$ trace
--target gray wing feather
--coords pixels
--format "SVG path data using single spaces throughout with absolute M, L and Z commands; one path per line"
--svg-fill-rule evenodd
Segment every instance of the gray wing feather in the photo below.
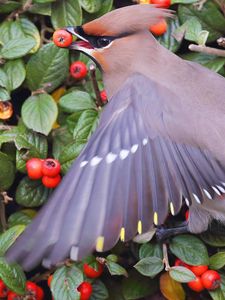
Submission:
M 167 126 L 168 114 L 167 101 L 177 97 L 162 86 L 139 74 L 135 74 L 125 83 L 123 88 L 113 97 L 102 114 L 99 126 L 80 155 L 76 160 L 58 188 L 54 192 L 47 203 L 40 211 L 38 215 L 7 253 L 7 260 L 20 262 L 25 269 L 29 270 L 41 262 L 45 267 L 50 267 L 70 256 L 74 260 L 82 258 L 90 253 L 95 247 L 99 250 L 98 239 L 101 238 L 100 242 L 101 250 L 107 250 L 113 247 L 121 236 L 121 240 L 129 240 L 141 231 L 145 232 L 153 226 L 153 222 L 157 225 L 163 224 L 170 209 L 173 214 L 179 213 L 182 203 L 182 195 L 186 198 L 191 206 L 190 229 L 195 232 L 207 225 L 211 214 L 214 218 L 216 211 L 221 210 L 221 204 L 216 200 L 206 206 L 210 198 L 222 191 L 221 182 L 225 182 L 225 172 L 219 157 L 215 157 L 209 150 L 204 148 L 197 140 L 192 140 L 189 135 L 185 144 L 184 137 L 180 143 L 170 130 L 171 126 Z M 200 212 L 208 209 L 207 215 Z M 198 221 L 194 220 L 194 215 L 199 217 Z

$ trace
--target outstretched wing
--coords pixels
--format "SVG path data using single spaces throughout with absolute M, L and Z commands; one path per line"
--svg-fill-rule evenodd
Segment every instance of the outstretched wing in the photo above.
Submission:
M 221 165 L 206 148 L 201 150 L 199 146 L 177 142 L 176 138 L 172 138 L 166 127 L 165 118 L 163 111 L 166 101 L 165 97 L 176 97 L 162 87 L 155 86 L 151 80 L 139 74 L 134 74 L 125 84 L 122 90 L 115 95 L 107 106 L 102 114 L 99 127 L 71 168 L 60 185 L 54 192 L 48 202 L 41 210 L 38 215 L 7 253 L 8 260 L 19 262 L 27 271 L 42 261 L 43 266 L 49 267 L 70 256 L 74 260 L 80 259 L 87 255 L 94 249 L 98 251 L 104 251 L 113 247 L 120 237 L 122 241 L 132 239 L 137 233 L 145 232 L 155 225 L 162 224 L 167 216 L 169 210 L 174 215 L 180 211 L 183 195 L 187 204 L 197 207 L 213 199 L 214 195 L 224 193 L 225 172 Z M 145 82 L 145 90 L 142 90 L 141 82 Z M 203 229 L 208 220 L 203 218 Z M 195 224 L 191 227 L 195 231 Z

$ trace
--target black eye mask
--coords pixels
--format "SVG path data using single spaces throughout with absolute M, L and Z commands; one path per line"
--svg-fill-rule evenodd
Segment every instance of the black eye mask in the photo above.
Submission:
M 103 48 L 107 46 L 113 41 L 116 39 L 124 37 L 129 35 L 129 33 L 122 34 L 117 36 L 99 36 L 89 35 L 85 33 L 82 27 L 83 26 L 77 26 L 76 29 L 77 33 L 84 38 L 95 48 Z

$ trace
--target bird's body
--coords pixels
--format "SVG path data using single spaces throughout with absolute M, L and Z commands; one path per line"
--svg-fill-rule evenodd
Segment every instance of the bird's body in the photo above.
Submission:
M 25 232 L 8 252 L 8 260 L 21 262 L 25 269 L 30 269 L 40 262 L 49 267 L 66 258 L 79 259 L 90 253 L 95 248 L 100 251 L 108 250 L 114 246 L 118 239 L 127 240 L 131 239 L 138 233 L 146 232 L 155 225 L 163 224 L 169 211 L 174 215 L 179 212 L 184 198 L 186 203 L 190 207 L 189 230 L 196 233 L 206 230 L 210 221 L 214 218 L 225 223 L 225 201 L 216 198 L 225 193 L 225 141 L 224 137 L 225 127 L 225 78 L 194 63 L 183 60 L 160 45 L 148 31 L 146 26 L 157 21 L 159 17 L 171 15 L 167 10 L 137 6 L 127 8 L 113 12 L 76 30 L 72 29 L 74 33 L 88 41 L 102 37 L 109 37 L 110 43 L 105 47 L 81 49 L 75 45 L 74 49 L 80 50 L 89 54 L 99 63 L 103 71 L 103 79 L 110 101 L 102 114 L 99 126 L 57 190 Z M 135 13 L 137 11 L 132 24 L 127 24 L 127 17 L 131 12 Z M 115 18 L 121 21 L 121 27 L 115 25 Z

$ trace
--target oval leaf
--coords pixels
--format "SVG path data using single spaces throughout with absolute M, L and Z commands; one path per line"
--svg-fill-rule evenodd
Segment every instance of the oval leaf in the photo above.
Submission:
M 82 19 L 82 12 L 80 4 L 78 0 L 60 0 L 52 4 L 52 13 L 51 20 L 53 25 L 55 29 L 68 26 L 72 26 L 81 25 Z
M 101 6 L 101 0 L 79 0 L 79 2 L 83 9 L 90 13 L 94 13 L 100 10 Z
M 142 245 L 139 250 L 139 258 L 142 259 L 148 257 L 157 257 L 161 259 L 163 258 L 162 248 L 160 244 L 154 243 L 147 243 L 143 245 Z
M 17 188 L 16 193 L 16 202 L 21 205 L 27 207 L 36 207 L 40 206 L 47 201 L 50 191 L 50 190 L 44 187 L 40 181 L 34 180 L 36 181 L 30 180 L 27 176 L 20 181 L 20 182 Z
M 209 263 L 209 259 L 207 249 L 205 245 L 203 244 L 201 240 L 194 236 L 190 235 L 180 235 L 173 238 L 169 246 L 172 253 L 186 263 L 192 265 L 208 265 Z M 201 253 L 201 255 L 198 254 Z
M 9 156 L 1 152 L 0 153 L 0 164 L 1 168 L 0 177 L 0 191 L 3 191 L 8 189 L 12 184 L 14 180 L 15 174 L 15 169 L 14 165 Z
M 35 43 L 34 39 L 30 38 L 18 38 L 5 43 L 1 50 L 0 55 L 1 56 L 6 59 L 13 59 L 18 58 L 24 56 L 35 46 Z
M 165 273 L 161 275 L 160 280 L 160 290 L 167 300 L 185 300 L 186 297 L 185 294 L 184 290 L 181 284 L 170 277 L 168 273 Z
M 193 272 L 186 268 L 181 266 L 177 266 L 179 267 L 172 267 L 169 271 L 169 275 L 176 281 L 184 283 L 189 282 L 195 280 L 196 277 Z
M 94 102 L 88 93 L 81 91 L 77 90 L 67 94 L 60 99 L 59 104 L 63 111 L 69 113 L 71 113 L 89 109 L 93 109 L 97 107 L 96 106 Z
M 6 231 L 2 234 L 0 236 L 0 256 L 4 256 L 5 253 L 9 248 L 15 241 L 22 232 L 24 231 L 25 227 L 24 225 L 19 225 L 12 227 Z
M 210 257 L 209 262 L 209 268 L 214 270 L 218 270 L 224 267 L 225 265 L 225 252 L 219 252 Z
M 19 87 L 23 82 L 25 78 L 26 74 L 25 67 L 23 62 L 21 59 L 17 59 L 15 60 L 9 61 L 5 63 L 4 68 L 4 70 L 7 76 L 7 89 L 10 91 L 12 91 Z
M 69 266 L 71 267 L 64 266 L 58 269 L 54 274 L 53 279 L 51 283 L 51 289 L 53 296 L 55 300 L 79 300 L 80 298 L 80 294 L 77 290 L 78 286 L 83 282 L 83 274 L 75 265 Z
M 68 50 L 56 47 L 53 43 L 49 43 L 41 48 L 38 52 L 33 55 L 29 61 L 26 68 L 27 76 L 27 83 L 29 88 L 33 91 L 42 88 L 49 92 L 53 91 L 56 88 L 64 81 L 68 74 L 69 64 L 69 54 Z
M 109 293 L 108 295 L 108 291 L 104 284 L 99 280 L 95 280 L 92 286 L 93 288 L 93 290 L 90 300 L 103 300 L 108 299 Z
M 4 258 L 0 258 L 0 278 L 2 279 L 9 289 L 19 294 L 22 294 L 22 296 L 25 292 L 25 286 L 26 278 L 24 273 L 22 269 L 19 265 L 15 264 L 8 264 L 5 260 Z
M 116 263 L 112 261 L 108 260 L 107 259 L 106 265 L 111 275 L 122 275 L 127 277 L 128 276 L 127 272 L 123 267 Z
M 22 117 L 24 122 L 27 127 L 37 132 L 44 133 L 42 134 L 48 135 L 51 130 L 53 125 L 56 120 L 58 112 L 57 106 L 54 100 L 50 95 L 46 94 L 39 94 L 41 95 L 37 95 L 29 97 L 24 103 L 22 107 Z
M 162 259 L 161 259 L 157 257 L 147 257 L 142 259 L 133 267 L 135 268 L 143 275 L 148 276 L 152 278 L 158 274 L 163 270 L 164 266 Z
M 19 211 L 12 214 L 10 216 L 8 219 L 8 225 L 9 227 L 13 227 L 19 225 L 24 225 L 26 226 L 31 223 L 31 222 L 33 218 L 36 214 L 36 211 L 34 210 L 29 209 L 26 209 Z

